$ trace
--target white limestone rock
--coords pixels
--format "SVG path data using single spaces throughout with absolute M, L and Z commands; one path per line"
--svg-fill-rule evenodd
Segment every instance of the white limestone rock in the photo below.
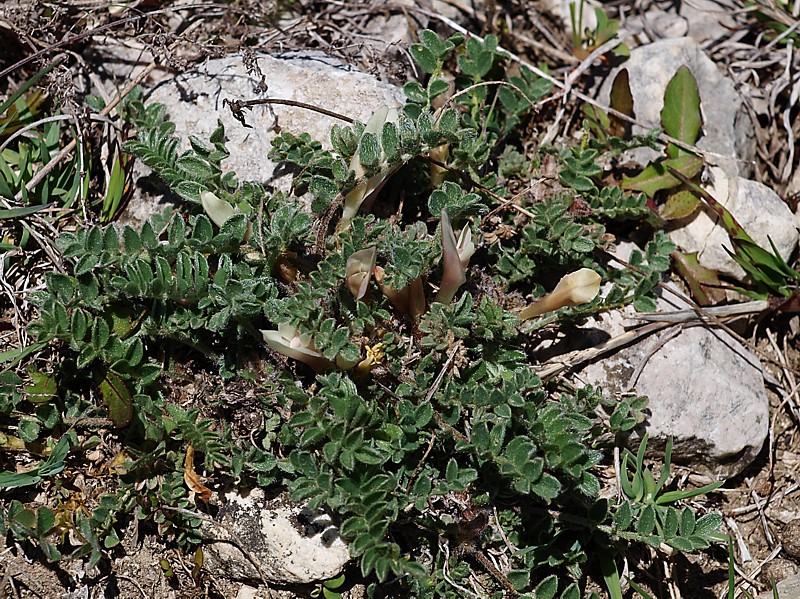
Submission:
M 188 134 L 207 140 L 217 126 L 218 119 L 224 124 L 229 156 L 222 164 L 224 172 L 235 171 L 240 181 L 255 181 L 285 190 L 290 186 L 288 177 L 276 182 L 275 164 L 267 158 L 273 140 L 281 130 L 295 134 L 306 132 L 330 149 L 330 127 L 345 122 L 307 109 L 284 105 L 258 106 L 245 112 L 248 129 L 234 119 L 229 108 L 223 105 L 223 99 L 244 100 L 267 97 L 293 100 L 321 107 L 364 122 L 382 105 L 393 107 L 402 105 L 404 101 L 402 90 L 320 53 L 294 53 L 281 57 L 258 55 L 258 64 L 265 77 L 268 92 L 258 95 L 253 91 L 259 82 L 259 77 L 247 73 L 240 55 L 211 60 L 158 85 L 147 100 L 166 104 L 169 119 L 176 124 L 175 134 L 181 141 L 179 153 L 189 148 Z M 151 191 L 150 197 L 142 193 L 133 199 L 123 218 L 123 222 L 140 223 L 165 206 L 162 188 Z M 146 176 L 151 171 L 137 162 L 139 178 Z
M 293 504 L 284 496 L 268 500 L 261 489 L 253 489 L 246 497 L 233 492 L 227 494 L 214 524 L 206 522 L 202 525 L 204 534 L 208 538 L 236 540 L 258 564 L 258 570 L 238 546 L 225 542 L 208 543 L 206 550 L 206 560 L 210 567 L 222 569 L 230 579 L 241 581 L 258 581 L 263 577 L 266 582 L 282 584 L 302 584 L 329 579 L 338 575 L 350 559 L 348 546 L 341 538 L 329 515 L 322 512 L 314 512 Z
M 771 251 L 770 239 L 782 257 L 788 262 L 800 238 L 797 221 L 791 210 L 773 190 L 763 184 L 740 177 L 729 176 L 721 169 L 714 167 L 711 171 L 713 183 L 705 187 L 710 194 L 729 210 L 746 232 L 764 249 Z M 717 215 L 704 205 L 688 222 L 681 221 L 670 232 L 670 238 L 683 252 L 698 252 L 698 259 L 703 266 L 740 279 L 745 276 L 745 272 L 724 249 L 732 250 L 732 244 Z
M 767 394 L 763 381 L 761 364 L 755 355 L 724 331 L 703 326 L 670 329 L 643 339 L 633 345 L 588 365 L 576 373 L 578 380 L 600 386 L 608 393 L 632 392 L 649 397 L 649 417 L 643 428 L 651 435 L 652 447 L 662 447 L 669 436 L 674 437 L 673 460 L 712 476 L 731 477 L 743 471 L 760 452 L 768 433 L 769 419 Z M 624 321 L 614 312 L 591 323 L 596 342 L 600 330 L 610 337 L 624 333 Z M 666 293 L 658 302 L 658 311 L 681 310 L 688 306 Z

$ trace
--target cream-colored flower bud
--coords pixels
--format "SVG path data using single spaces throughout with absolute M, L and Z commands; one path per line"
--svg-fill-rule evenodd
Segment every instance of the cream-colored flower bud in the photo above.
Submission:
M 443 183 L 447 174 L 447 170 L 436 164 L 431 163 L 430 166 L 431 188 L 438 189 Z M 441 163 L 446 163 L 449 153 L 449 144 L 443 144 L 432 149 L 428 153 L 429 157 Z
M 338 230 L 342 231 L 347 229 L 363 203 L 368 197 L 379 191 L 386 182 L 392 171 L 384 167 L 385 155 L 381 146 L 379 160 L 381 164 L 381 171 L 368 179 L 357 184 L 345 197 L 342 216 L 338 225 Z M 380 141 L 383 125 L 387 122 L 398 123 L 398 109 L 381 106 L 372 116 L 366 125 L 364 133 L 371 133 L 377 136 Z M 357 180 L 366 176 L 366 171 L 360 160 L 359 154 L 360 150 L 360 145 L 351 159 L 350 168 L 355 174 Z
M 443 272 L 440 287 L 435 299 L 437 303 L 450 304 L 457 290 L 466 280 L 465 272 L 469 257 L 467 256 L 466 261 L 462 261 L 457 242 L 445 208 L 441 209 L 442 261 Z M 471 238 L 465 238 L 464 243 L 471 243 Z
M 362 299 L 366 293 L 371 275 L 375 266 L 376 254 L 376 247 L 371 247 L 354 253 L 347 259 L 346 270 L 346 285 L 356 300 Z
M 203 190 L 200 194 L 201 203 L 206 213 L 209 217 L 218 227 L 222 227 L 226 221 L 235 215 L 242 213 L 239 209 L 233 206 L 228 202 L 221 199 L 211 192 Z M 248 221 L 248 227 L 244 237 L 245 244 L 249 240 L 252 234 L 252 226 Z
M 206 213 L 209 217 L 218 227 L 222 227 L 224 223 L 236 213 L 234 207 L 228 202 L 219 198 L 211 192 L 203 190 L 200 194 L 201 203 Z
M 413 280 L 405 287 L 399 290 L 391 285 L 384 283 L 385 273 L 383 267 L 375 266 L 373 272 L 375 280 L 382 292 L 399 311 L 408 314 L 416 319 L 422 315 L 425 311 L 426 306 L 423 282 L 422 277 L 418 277 Z
M 475 246 L 472 238 L 472 234 L 468 224 L 463 227 L 458 239 L 457 246 L 460 261 L 465 270 L 468 267 L 470 258 L 475 253 Z
M 315 347 L 313 341 L 308 335 L 300 334 L 296 328 L 288 324 L 278 324 L 278 330 L 261 330 L 263 338 L 267 345 L 281 354 L 304 363 L 312 367 L 315 371 L 320 372 L 330 367 L 331 363 Z
M 601 280 L 601 276 L 593 270 L 585 268 L 579 270 L 564 276 L 559 282 L 553 291 L 519 312 L 519 320 L 526 320 L 568 306 L 574 306 L 590 302 L 596 297 L 599 292 Z

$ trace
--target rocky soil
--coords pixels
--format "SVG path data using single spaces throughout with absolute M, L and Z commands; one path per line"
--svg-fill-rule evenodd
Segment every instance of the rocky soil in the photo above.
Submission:
M 225 101 L 270 97 L 310 104 L 365 122 L 378 106 L 403 104 L 402 83 L 417 76 L 407 50 L 423 27 L 447 35 L 460 31 L 475 35 L 498 33 L 505 48 L 530 64 L 548 64 L 553 78 L 568 92 L 545 113 L 550 144 L 573 143 L 581 138 L 580 94 L 606 105 L 615 71 L 600 57 L 585 59 L 573 52 L 567 3 L 561 0 L 541 2 L 499 2 L 422 0 L 276 3 L 236 0 L 228 4 L 136 1 L 118 4 L 74 0 L 50 11 L 30 1 L 0 5 L 0 43 L 4 49 L 3 67 L 37 53 L 50 57 L 60 51 L 80 54 L 82 67 L 60 72 L 51 89 L 69 107 L 86 90 L 107 98 L 140 74 L 147 99 L 165 104 L 178 136 L 208 138 L 219 120 L 224 123 L 231 155 L 224 167 L 275 190 L 288 189 L 289 179 L 265 155 L 278 131 L 305 132 L 327 144 L 334 119 L 291 105 L 258 106 L 246 112 L 247 128 L 234 117 Z M 799 597 L 800 496 L 797 470 L 800 465 L 797 317 L 783 316 L 759 320 L 760 304 L 720 329 L 689 311 L 679 283 L 673 282 L 663 291 L 658 311 L 675 313 L 674 322 L 651 335 L 625 336 L 642 317 L 631 311 L 607 314 L 583 325 L 584 335 L 547 351 L 552 363 L 575 361 L 574 380 L 600 385 L 609 392 L 630 392 L 650 396 L 649 434 L 662 449 L 667 436 L 675 437 L 673 456 L 682 478 L 701 485 L 720 477 L 730 479 L 709 501 L 725 515 L 727 531 L 735 540 L 739 589 L 757 595 L 778 580 L 782 598 Z M 606 9 L 620 21 L 619 39 L 632 48 L 626 63 L 636 110 L 635 134 L 659 127 L 664 87 L 680 65 L 689 65 L 698 80 L 705 126 L 698 146 L 715 167 L 707 186 L 756 240 L 766 245 L 768 236 L 789 263 L 797 256 L 800 179 L 796 142 L 800 61 L 793 46 L 768 40 L 748 4 L 732 0 L 673 2 L 607 2 Z M 206 523 L 209 537 L 221 538 L 198 574 L 192 556 L 181 555 L 161 539 L 130 530 L 108 571 L 90 572 L 79 562 L 48 566 L 29 558 L 13 542 L 0 553 L 0 595 L 15 597 L 306 597 L 315 589 L 315 581 L 333 577 L 345 568 L 348 582 L 358 582 L 358 571 L 348 565 L 347 549 L 325 514 L 302 514 L 302 506 L 285 506 L 282 498 L 228 497 L 219 522 Z M 720 597 L 727 587 L 727 555 L 723 548 L 664 562 L 643 551 L 638 567 L 652 576 L 650 590 L 656 597 Z M 685 251 L 698 251 L 702 264 L 738 278 L 744 274 L 723 248 L 728 235 L 703 211 L 697 218 L 673 224 L 669 236 Z M 139 164 L 133 174 L 135 191 L 119 222 L 138 223 L 180 199 L 165 192 Z M 612 346 L 584 363 L 582 352 L 604 343 Z M 135 26 L 123 20 L 141 10 L 151 17 Z M 650 156 L 639 151 L 623 158 L 645 164 Z M 20 66 L 2 80 L 5 87 L 24 72 Z M 624 260 L 632 249 L 620 244 L 615 254 Z M 361 592 L 357 583 L 344 595 L 355 597 Z M 186 378 L 201 388 L 204 383 L 189 372 Z M 761 2 L 778 12 L 780 2 Z M 584 26 L 593 27 L 588 9 Z

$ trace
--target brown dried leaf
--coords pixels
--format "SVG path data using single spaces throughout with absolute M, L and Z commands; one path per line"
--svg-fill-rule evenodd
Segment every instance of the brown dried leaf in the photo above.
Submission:
M 187 486 L 191 491 L 195 492 L 204 503 L 208 503 L 211 498 L 212 492 L 202 482 L 199 476 L 194 469 L 194 449 L 192 445 L 188 445 L 186 451 L 184 475 L 184 480 Z

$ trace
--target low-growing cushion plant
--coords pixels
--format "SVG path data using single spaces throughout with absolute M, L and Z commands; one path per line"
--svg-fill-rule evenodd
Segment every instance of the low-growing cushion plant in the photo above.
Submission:
M 292 195 L 273 193 L 220 168 L 228 153 L 221 124 L 208 141 L 190 137 L 191 150 L 181 154 L 163 107 L 129 100 L 124 111 L 139 133 L 125 148 L 156 171 L 185 204 L 153 217 L 141 227 L 86 226 L 59 237 L 66 272 L 49 274 L 45 288 L 31 296 L 41 311 L 31 347 L 51 357 L 0 375 L 0 415 L 17 433 L 2 437 L 42 456 L 32 471 L 0 473 L 0 485 L 18 494 L 3 510 L 2 532 L 38 545 L 51 561 L 68 551 L 95 566 L 117 545 L 130 518 L 189 549 L 202 542 L 195 510 L 222 488 L 257 486 L 288 490 L 294 501 L 335 513 L 371 596 L 457 597 L 479 588 L 483 596 L 580 597 L 596 565 L 614 598 L 621 595 L 615 559 L 634 542 L 692 552 L 718 539 L 719 516 L 670 505 L 688 495 L 664 493 L 669 465 L 656 483 L 639 451 L 631 481 L 624 461 L 622 501 L 602 497 L 602 470 L 609 465 L 616 436 L 624 436 L 643 420 L 644 398 L 609 398 L 598 389 L 538 377 L 536 346 L 543 334 L 581 335 L 575 323 L 591 313 L 632 303 L 639 309 L 653 309 L 655 287 L 668 268 L 672 245 L 660 231 L 629 258 L 633 269 L 613 267 L 607 252 L 619 223 L 647 217 L 646 197 L 600 184 L 600 156 L 625 143 L 615 138 L 571 148 L 542 148 L 523 154 L 517 131 L 537 123 L 533 104 L 549 92 L 549 83 L 524 67 L 511 67 L 492 35 L 483 41 L 456 36 L 443 40 L 427 29 L 410 51 L 428 79 L 406 85 L 407 104 L 395 112 L 378 106 L 370 123 L 333 127 L 330 151 L 302 132 L 285 132 L 275 140 L 269 156 L 295 170 Z M 242 436 L 230 424 L 210 417 L 211 397 L 192 407 L 178 404 L 164 380 L 185 363 L 252 386 L 262 425 Z M 82 469 L 81 455 L 112 437 L 114 450 L 102 468 L 105 492 L 77 510 L 65 478 Z M 510 191 L 554 160 L 560 176 L 548 194 L 530 203 Z M 46 489 L 46 505 L 34 506 L 33 487 Z M 564 293 L 577 274 L 583 294 Z M 448 97 L 447 73 L 454 75 L 458 94 Z M 556 288 L 536 309 L 527 305 Z M 20 362 L 26 353 L 3 356 Z

